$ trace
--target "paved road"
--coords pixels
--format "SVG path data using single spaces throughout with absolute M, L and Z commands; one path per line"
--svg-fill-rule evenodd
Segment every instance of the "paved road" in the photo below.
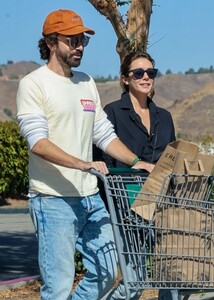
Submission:
M 39 271 L 37 259 L 37 241 L 35 235 L 34 229 L 30 217 L 29 213 L 27 213 L 27 209 L 23 210 L 6 210 L 0 209 L 0 282 L 24 277 L 33 276 L 39 275 Z

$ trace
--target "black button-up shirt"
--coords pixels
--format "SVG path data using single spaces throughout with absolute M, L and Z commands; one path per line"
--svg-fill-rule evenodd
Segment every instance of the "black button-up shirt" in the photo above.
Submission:
M 150 120 L 151 124 L 149 133 L 143 124 L 139 115 L 134 110 L 129 94 L 126 92 L 122 94 L 121 99 L 110 103 L 105 106 L 104 110 L 107 114 L 108 118 L 114 126 L 116 133 L 122 142 L 134 153 L 143 160 L 152 163 L 156 163 L 162 153 L 170 142 L 175 141 L 175 132 L 172 118 L 170 113 L 165 109 L 159 107 L 148 97 L 148 106 L 150 114 Z M 128 167 L 127 165 L 103 153 L 103 159 L 106 163 L 108 167 Z M 95 148 L 95 157 L 98 158 L 98 153 Z

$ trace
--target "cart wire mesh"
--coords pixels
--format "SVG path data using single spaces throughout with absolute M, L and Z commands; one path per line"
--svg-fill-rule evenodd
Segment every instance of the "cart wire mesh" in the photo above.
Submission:
M 184 290 L 209 290 L 214 289 L 214 192 L 213 176 L 207 175 L 170 174 L 165 177 L 159 194 L 144 192 L 143 187 L 146 177 L 131 172 L 123 174 L 98 175 L 104 182 L 105 189 L 117 248 L 120 266 L 126 290 L 170 288 Z M 127 265 L 131 266 L 133 273 L 132 277 L 127 271 Z

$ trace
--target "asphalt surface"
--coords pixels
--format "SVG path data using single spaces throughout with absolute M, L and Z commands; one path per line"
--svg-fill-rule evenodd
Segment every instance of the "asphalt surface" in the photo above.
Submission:
M 30 216 L 27 209 L 5 209 L 1 208 L 0 211 L 0 284 L 6 281 L 11 280 L 15 280 L 23 278 L 27 278 L 33 276 L 39 276 L 39 270 L 37 258 L 38 247 L 34 229 Z

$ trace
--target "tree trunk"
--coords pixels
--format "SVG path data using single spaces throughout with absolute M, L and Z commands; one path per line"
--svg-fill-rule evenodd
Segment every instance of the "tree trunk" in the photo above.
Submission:
M 117 2 L 113 0 L 88 0 L 95 8 L 98 11 L 110 21 L 113 27 L 118 39 L 117 43 L 116 50 L 120 57 L 120 61 L 131 51 L 142 50 L 146 51 L 147 49 L 149 30 L 150 23 L 150 19 L 152 11 L 153 0 L 132 0 L 128 11 L 126 17 L 126 21 L 122 16 L 118 8 Z

